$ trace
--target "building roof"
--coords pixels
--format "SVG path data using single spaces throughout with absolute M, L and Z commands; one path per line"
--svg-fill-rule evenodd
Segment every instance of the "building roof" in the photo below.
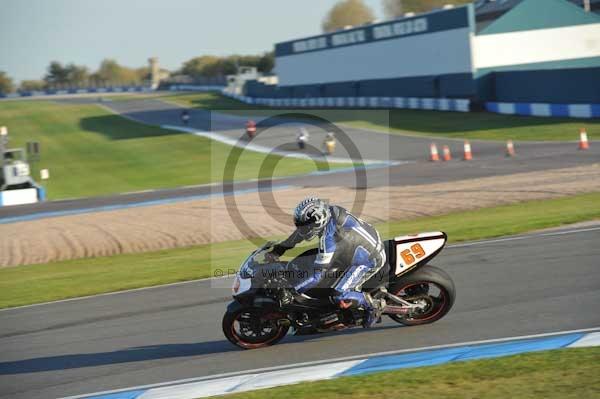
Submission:
M 496 19 L 523 1 L 524 0 L 476 0 L 474 3 L 476 11 L 476 18 L 478 22 L 483 21 Z M 600 12 L 600 0 L 590 0 L 592 12 Z M 580 8 L 583 8 L 584 0 L 567 0 Z
M 520 0 L 518 4 L 502 15 L 502 17 L 496 20 L 479 32 L 480 36 L 481 35 L 540 29 L 556 28 L 560 27 L 587 24 L 600 23 L 600 15 L 594 13 L 586 12 L 580 7 L 566 0 Z

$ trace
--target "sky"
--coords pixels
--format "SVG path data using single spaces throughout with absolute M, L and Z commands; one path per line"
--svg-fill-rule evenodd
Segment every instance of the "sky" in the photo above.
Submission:
M 80 0 L 0 0 L 0 71 L 4 71 L 17 82 L 27 79 L 42 79 L 51 60 L 84 65 L 94 71 L 104 58 L 115 58 L 120 64 L 132 67 L 146 66 L 148 57 L 158 56 L 162 67 L 172 70 L 179 68 L 184 61 L 199 55 L 256 54 L 272 50 L 274 43 L 320 33 L 321 20 L 337 0 Z M 381 17 L 381 0 L 364 0 L 375 12 L 377 18 Z

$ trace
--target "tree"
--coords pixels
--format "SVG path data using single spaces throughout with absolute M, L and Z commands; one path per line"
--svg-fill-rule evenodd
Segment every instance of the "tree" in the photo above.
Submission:
M 383 0 L 384 14 L 389 18 L 393 18 L 401 16 L 405 13 L 409 12 L 413 12 L 417 13 L 430 11 L 434 9 L 438 9 L 447 4 L 460 5 L 472 2 L 472 0 Z
M 104 59 L 101 63 L 96 75 L 99 80 L 105 83 L 111 84 L 119 82 L 121 77 L 120 67 L 116 61 L 112 59 Z
M 68 74 L 69 72 L 67 68 L 63 66 L 60 62 L 56 61 L 52 61 L 48 68 L 48 72 L 44 78 L 44 79 L 49 86 L 63 85 L 68 83 Z
M 144 67 L 136 68 L 134 71 L 138 81 L 140 82 L 147 81 L 151 79 L 151 74 L 150 67 L 146 66 Z
M 267 52 L 262 55 L 231 55 L 226 57 L 222 57 L 206 55 L 193 58 L 185 62 L 178 73 L 186 75 L 198 80 L 205 78 L 219 78 L 231 74 L 235 74 L 240 66 L 250 66 L 257 67 L 258 71 L 265 73 L 270 72 L 274 65 L 274 56 L 273 52 Z
M 28 92 L 33 91 L 40 91 L 44 90 L 46 86 L 46 82 L 42 80 L 24 80 L 20 82 L 19 90 L 22 91 Z
M 78 87 L 82 87 L 87 85 L 89 77 L 89 73 L 88 69 L 84 66 L 78 66 L 72 63 L 65 67 L 67 74 L 67 80 L 70 85 Z
M 125 67 L 120 65 L 113 59 L 104 59 L 102 62 L 97 72 L 91 76 L 91 80 L 96 83 L 115 85 L 128 84 L 137 84 L 141 82 L 141 75 L 139 71 L 134 69 Z
M 371 9 L 364 4 L 361 0 L 342 0 L 333 6 L 333 8 L 329 11 L 322 24 L 322 28 L 324 32 L 330 32 L 344 28 L 346 26 L 356 26 L 371 22 L 374 20 L 374 15 Z
M 0 71 L 0 94 L 6 94 L 10 93 L 14 90 L 14 86 L 12 78 L 9 77 L 4 71 Z
M 389 19 L 393 19 L 402 16 L 404 12 L 403 9 L 403 4 L 404 0 L 383 0 L 383 7 L 384 15 Z
M 223 58 L 219 58 L 214 62 L 210 63 L 206 65 L 202 68 L 202 76 L 207 77 L 218 77 L 236 73 L 238 65 L 246 65 L 241 62 L 237 58 L 232 56 L 232 57 Z
M 258 71 L 263 73 L 267 73 L 271 72 L 275 64 L 274 56 L 274 52 L 270 51 L 272 52 L 267 52 L 263 54 L 260 58 L 257 65 Z
M 89 78 L 89 70 L 84 66 L 78 66 L 73 63 L 63 66 L 59 61 L 54 61 L 49 64 L 47 75 L 44 78 L 46 85 L 51 87 L 64 86 L 81 87 L 87 85 Z
M 211 64 L 218 62 L 218 57 L 212 56 L 199 56 L 201 57 L 196 57 L 189 60 L 184 63 L 181 70 L 182 73 L 191 77 L 195 79 L 203 77 L 204 72 L 204 68 Z

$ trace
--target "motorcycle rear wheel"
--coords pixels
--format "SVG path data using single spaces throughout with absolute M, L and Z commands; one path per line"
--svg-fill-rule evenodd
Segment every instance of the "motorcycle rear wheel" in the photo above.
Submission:
M 272 345 L 284 338 L 288 331 L 290 326 L 277 322 L 284 316 L 273 310 L 257 307 L 245 307 L 232 312 L 228 312 L 223 316 L 222 325 L 223 333 L 230 342 L 239 347 L 245 349 L 256 349 Z
M 399 323 L 409 326 L 419 325 L 432 323 L 444 317 L 450 310 L 454 304 L 456 293 L 454 284 L 450 276 L 443 270 L 431 265 L 426 265 L 402 278 L 390 285 L 389 292 L 401 298 L 410 302 L 420 302 L 425 304 L 425 310 L 411 315 L 388 315 L 390 318 Z

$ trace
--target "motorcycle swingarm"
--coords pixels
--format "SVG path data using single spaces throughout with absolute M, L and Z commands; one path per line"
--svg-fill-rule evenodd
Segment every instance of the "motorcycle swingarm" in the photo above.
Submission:
M 392 302 L 388 301 L 387 304 L 383 310 L 383 313 L 388 314 L 408 314 L 415 310 L 420 309 L 422 305 L 412 303 L 405 300 L 395 295 L 390 293 L 385 289 L 381 287 L 380 291 L 382 297 L 384 297 Z

